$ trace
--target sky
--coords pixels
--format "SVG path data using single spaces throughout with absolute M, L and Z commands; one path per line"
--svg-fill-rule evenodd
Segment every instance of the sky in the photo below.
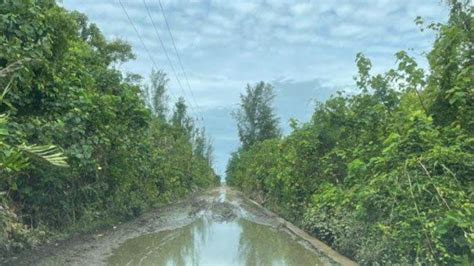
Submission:
M 163 13 L 158 0 L 121 0 L 126 11 L 122 9 L 119 0 L 62 0 L 62 5 L 67 9 L 80 11 L 88 16 L 90 21 L 98 25 L 108 40 L 120 38 L 131 44 L 138 59 L 118 66 L 122 71 L 137 73 L 147 77 L 154 66 L 168 73 L 170 100 L 183 96 L 190 106 L 190 114 L 197 119 L 197 124 L 205 127 L 214 144 L 215 169 L 217 173 L 223 175 L 229 155 L 239 146 L 236 124 L 231 115 L 232 110 L 238 108 L 240 95 L 248 84 L 264 81 L 273 84 L 277 96 L 274 105 L 284 133 L 290 133 L 288 122 L 291 117 L 305 123 L 310 118 L 316 102 L 322 102 L 337 91 L 356 91 L 353 78 L 356 74 L 355 57 L 358 52 L 362 52 L 372 60 L 374 72 L 381 72 L 395 66 L 394 53 L 407 49 L 410 55 L 416 57 L 422 66 L 427 66 L 424 54 L 429 51 L 435 37 L 431 31 L 421 32 L 413 20 L 419 15 L 427 22 L 442 22 L 447 20 L 448 8 L 439 0 L 290 0 L 161 0 Z

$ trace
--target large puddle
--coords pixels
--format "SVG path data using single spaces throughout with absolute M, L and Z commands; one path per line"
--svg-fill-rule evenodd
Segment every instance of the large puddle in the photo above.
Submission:
M 295 231 L 281 219 L 229 189 L 223 187 L 218 190 L 210 190 L 189 198 L 185 201 L 150 212 L 137 219 L 110 229 L 46 246 L 22 257 L 12 259 L 8 265 L 168 265 L 209 265 L 213 266 L 238 265 L 293 265 L 297 266 L 316 265 L 339 265 L 334 260 L 334 254 L 330 255 L 330 249 Z
M 119 247 L 113 250 L 113 254 L 107 259 L 107 264 L 112 265 L 298 265 L 321 265 L 322 263 L 317 254 L 296 241 L 290 235 L 268 226 L 257 224 L 241 218 L 226 222 L 219 222 L 203 216 L 191 224 L 175 230 L 149 234 L 127 240 Z

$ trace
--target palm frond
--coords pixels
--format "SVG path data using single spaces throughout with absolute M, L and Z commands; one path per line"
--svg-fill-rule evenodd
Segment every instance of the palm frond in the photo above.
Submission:
M 52 145 L 22 145 L 18 147 L 26 153 L 31 156 L 44 160 L 53 165 L 63 167 L 68 167 L 67 158 L 56 146 Z
M 0 114 L 0 137 L 2 136 L 6 136 L 8 135 L 8 131 L 6 126 L 7 122 L 7 116 L 3 114 Z

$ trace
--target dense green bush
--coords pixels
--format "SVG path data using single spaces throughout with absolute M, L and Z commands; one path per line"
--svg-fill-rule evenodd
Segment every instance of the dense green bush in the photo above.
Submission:
M 173 117 L 178 116 L 178 120 L 170 119 L 163 113 L 158 114 L 148 107 L 149 98 L 142 93 L 145 89 L 136 75 L 124 75 L 113 66 L 134 58 L 131 47 L 120 40 L 108 41 L 94 24 L 88 23 L 85 15 L 67 11 L 57 5 L 54 0 L 31 1 L 27 0 L 8 0 L 0 2 L 0 85 L 2 89 L 0 112 L 8 115 L 8 121 L 0 135 L 6 135 L 1 139 L 0 164 L 0 224 L 0 256 L 28 242 L 24 237 L 17 237 L 41 228 L 45 230 L 82 229 L 138 215 L 146 209 L 178 198 L 198 188 L 204 188 L 216 184 L 216 176 L 211 167 L 210 153 L 202 148 L 198 151 L 195 146 L 198 141 L 203 142 L 187 112 L 184 101 L 177 103 Z M 62 148 L 62 152 L 67 159 L 68 167 L 52 165 L 40 157 L 27 160 L 14 147 L 26 147 L 24 143 L 35 144 L 54 144 Z M 62 158 L 52 147 L 48 159 Z
M 361 91 L 356 95 L 347 96 L 342 93 L 317 106 L 311 121 L 301 126 L 294 126 L 293 132 L 282 140 L 266 140 L 234 154 L 227 168 L 227 183 L 237 187 L 301 226 L 339 251 L 363 264 L 472 264 L 474 260 L 474 107 L 473 24 L 472 7 L 466 2 L 450 1 L 451 13 L 448 24 L 434 24 L 427 27 L 438 31 L 433 49 L 429 54 L 430 71 L 427 75 L 406 52 L 397 52 L 397 68 L 382 74 L 371 74 L 371 61 L 359 53 L 356 60 L 359 72 L 356 82 Z

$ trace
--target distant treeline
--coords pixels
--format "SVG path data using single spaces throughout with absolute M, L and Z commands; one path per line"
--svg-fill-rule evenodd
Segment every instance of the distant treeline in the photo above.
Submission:
M 9 0 L 0 2 L 0 228 L 0 257 L 33 245 L 51 237 L 52 232 L 73 232 L 113 223 L 138 215 L 148 208 L 175 200 L 197 189 L 216 185 L 219 181 L 212 168 L 212 148 L 202 129 L 198 129 L 188 114 L 184 100 L 180 99 L 169 113 L 166 94 L 166 75 L 162 72 L 152 72 L 150 85 L 145 85 L 141 77 L 130 74 L 125 75 L 115 67 L 135 57 L 129 45 L 119 40 L 107 41 L 95 24 L 89 23 L 85 15 L 68 11 L 58 6 L 54 0 L 31 1 L 27 0 Z
M 317 105 L 311 120 L 301 125 L 292 121 L 293 133 L 281 139 L 271 108 L 273 95 L 269 86 L 262 83 L 248 89 L 242 100 L 241 108 L 236 114 L 242 146 L 232 157 L 228 164 L 226 181 L 302 227 L 340 252 L 363 264 L 423 264 L 472 265 L 474 261 L 474 42 L 473 8 L 469 1 L 449 1 L 450 15 L 448 23 L 424 25 L 421 19 L 416 20 L 424 30 L 432 30 L 437 34 L 432 50 L 428 53 L 429 71 L 425 72 L 405 51 L 396 54 L 397 67 L 382 74 L 373 73 L 371 61 L 360 53 L 356 58 L 358 73 L 356 83 L 361 92 L 350 96 L 340 93 Z

